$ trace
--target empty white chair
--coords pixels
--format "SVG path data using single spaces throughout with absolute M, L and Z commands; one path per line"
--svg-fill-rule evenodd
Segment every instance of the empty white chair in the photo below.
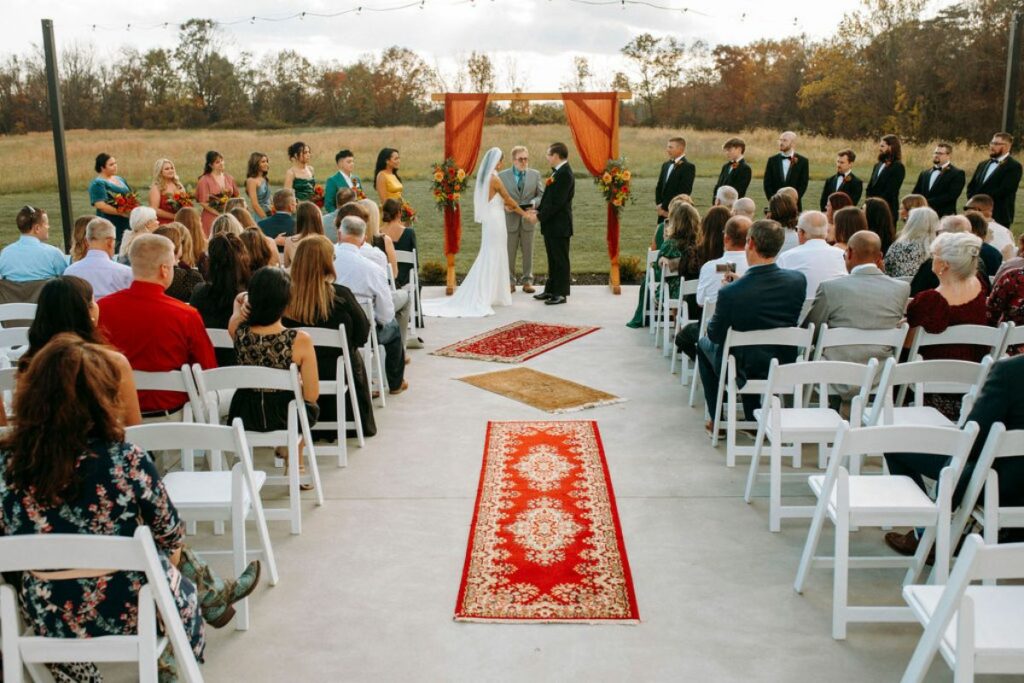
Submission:
M 34 677 L 43 663 L 102 662 L 138 661 L 138 680 L 144 683 L 157 683 L 157 659 L 168 645 L 172 646 L 180 678 L 191 683 L 200 683 L 203 679 L 182 624 L 149 528 L 141 525 L 132 537 L 95 536 L 80 534 L 43 534 L 0 537 L 0 572 L 42 571 L 62 568 L 145 572 L 147 583 L 140 588 L 138 604 L 138 633 L 131 635 L 114 635 L 91 638 L 69 639 L 36 636 L 22 628 L 15 590 L 9 585 L 0 585 L 0 616 L 3 662 L 3 679 L 9 683 L 23 682 L 23 666 L 28 666 Z M 157 614 L 161 619 L 166 636 L 157 636 Z
M 292 534 L 301 534 L 300 465 L 302 460 L 299 448 L 300 433 L 304 443 L 309 472 L 306 476 L 312 483 L 317 507 L 323 505 L 323 492 L 310 427 L 303 400 L 297 367 L 293 363 L 289 370 L 250 366 L 234 366 L 203 371 L 196 363 L 193 369 L 200 395 L 206 399 L 208 422 L 218 425 L 222 411 L 218 403 L 220 393 L 229 390 L 247 389 L 290 392 L 293 396 L 288 408 L 288 423 L 286 429 L 268 432 L 245 431 L 250 447 L 287 447 L 289 468 L 286 476 L 268 476 L 265 483 L 269 485 L 286 485 L 289 492 L 288 508 L 265 508 L 265 517 L 271 520 L 289 520 Z
M 675 299 L 668 302 L 668 307 L 663 309 L 663 356 L 671 356 L 670 372 L 674 373 L 675 363 L 678 357 L 682 362 L 681 381 L 685 386 L 691 373 L 689 358 L 675 349 L 674 340 L 677 332 L 684 326 L 694 321 L 690 319 L 688 307 L 685 300 L 687 296 L 695 296 L 699 280 L 694 279 L 680 281 L 679 295 Z M 668 285 L 664 289 L 663 296 L 668 296 Z M 669 315 L 673 310 L 676 316 L 671 320 Z
M 699 326 L 697 338 L 699 339 L 706 336 L 707 328 L 716 308 L 716 300 L 705 301 Z M 695 358 L 693 367 L 688 404 L 692 408 L 695 404 L 698 386 L 701 384 L 700 374 L 697 367 L 697 362 Z M 705 412 L 707 415 L 707 409 L 705 406 Z
M 364 364 L 370 383 L 371 391 L 376 391 L 380 402 L 380 407 L 386 407 L 386 400 L 385 396 L 388 390 L 384 365 L 385 351 L 383 345 L 379 344 L 378 340 L 372 299 L 357 295 L 356 300 L 361 306 L 370 324 L 370 335 L 366 345 L 362 348 Z
M 928 426 L 881 426 L 850 429 L 844 424 L 837 435 L 825 475 L 812 475 L 807 481 L 818 499 L 794 585 L 796 592 L 800 594 L 812 565 L 833 566 L 833 639 L 845 639 L 849 622 L 890 622 L 911 621 L 915 618 L 906 607 L 848 605 L 848 575 L 851 568 L 892 568 L 909 567 L 904 577 L 904 586 L 917 580 L 933 543 L 936 556 L 931 581 L 942 584 L 947 579 L 951 550 L 952 494 L 977 433 L 978 425 L 972 421 L 962 429 Z M 848 456 L 883 452 L 909 452 L 952 460 L 941 472 L 934 502 L 910 477 L 891 475 L 851 476 L 843 463 Z M 915 557 L 889 556 L 849 557 L 849 536 L 852 527 L 925 527 Z M 814 557 L 826 518 L 835 526 L 835 550 L 832 558 Z
M 955 360 L 916 360 L 912 362 L 896 363 L 894 359 L 887 359 L 882 371 L 873 403 L 863 416 L 864 425 L 914 425 L 955 426 L 960 422 L 953 422 L 934 407 L 925 405 L 925 396 L 930 393 L 951 394 L 958 393 L 963 395 L 960 420 L 965 419 L 981 386 L 986 378 L 992 362 L 992 358 L 987 356 L 981 363 Z M 904 406 L 901 398 L 909 386 L 914 386 L 914 401 L 912 405 Z M 864 392 L 861 399 L 866 401 L 867 396 Z
M 1024 585 L 971 585 L 971 581 L 1024 578 L 1024 544 L 985 545 L 976 533 L 965 540 L 947 585 L 913 585 L 904 587 L 903 595 L 914 616 L 925 628 L 902 678 L 902 683 L 922 683 L 936 652 L 940 652 L 954 674 L 954 683 L 970 683 L 976 674 L 1024 674 Z
M 782 365 L 774 358 L 771 364 L 761 408 L 755 412 L 758 428 L 744 496 L 745 502 L 750 503 L 753 487 L 757 477 L 761 451 L 765 438 L 770 442 L 769 463 L 769 529 L 773 532 L 780 531 L 781 518 L 811 517 L 813 506 L 782 506 L 781 499 L 783 444 L 790 444 L 792 454 L 798 453 L 803 443 L 818 443 L 821 449 L 832 442 L 839 428 L 844 422 L 838 411 L 829 407 L 827 387 L 829 383 L 856 386 L 870 386 L 878 364 L 875 358 L 865 365 L 835 361 L 811 361 Z M 804 407 L 804 388 L 818 385 L 819 405 Z M 783 397 L 790 397 L 792 406 L 783 407 Z M 794 473 L 792 477 L 807 478 L 806 474 Z
M 807 328 L 793 327 L 739 332 L 729 328 L 723 347 L 722 364 L 717 391 L 717 409 L 713 417 L 712 446 L 717 447 L 722 414 L 726 415 L 727 450 L 726 459 L 728 467 L 734 467 L 737 455 L 753 455 L 753 446 L 739 448 L 736 443 L 736 432 L 742 428 L 756 428 L 756 422 L 738 420 L 738 412 L 742 395 L 763 394 L 767 379 L 749 379 L 741 389 L 738 384 L 738 367 L 732 351 L 737 348 L 756 346 L 784 346 L 797 348 L 797 362 L 807 360 L 812 346 L 814 327 L 812 323 Z M 794 466 L 799 466 L 798 457 L 794 461 Z

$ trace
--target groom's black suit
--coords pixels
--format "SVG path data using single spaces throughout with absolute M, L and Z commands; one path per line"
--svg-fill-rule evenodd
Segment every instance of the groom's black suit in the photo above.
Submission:
M 570 292 L 570 266 L 569 251 L 570 239 L 573 234 L 572 202 L 575 189 L 574 173 L 567 162 L 552 172 L 550 183 L 545 189 L 538 208 L 538 215 L 548 260 L 548 275 L 544 290 L 545 295 L 567 297 Z

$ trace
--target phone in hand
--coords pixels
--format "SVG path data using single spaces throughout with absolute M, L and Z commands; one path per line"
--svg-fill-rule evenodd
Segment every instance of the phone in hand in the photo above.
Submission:
M 722 263 L 716 264 L 715 271 L 721 273 L 736 273 L 736 264 L 731 262 L 727 263 Z

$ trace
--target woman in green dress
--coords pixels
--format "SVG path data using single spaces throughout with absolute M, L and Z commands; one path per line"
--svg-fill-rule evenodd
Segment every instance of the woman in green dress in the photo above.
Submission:
M 293 189 L 298 202 L 313 200 L 316 182 L 314 176 L 314 168 L 308 163 L 311 157 L 311 151 L 308 145 L 300 141 L 289 146 L 287 151 L 291 164 L 285 174 L 283 187 Z
M 627 327 L 636 329 L 648 326 L 650 321 L 645 319 L 644 312 L 644 304 L 647 293 L 646 290 L 646 277 L 640 284 L 638 303 L 633 316 L 630 321 L 626 323 Z M 657 227 L 649 247 L 649 251 L 660 251 L 663 245 L 665 238 L 665 234 L 666 220 L 662 220 Z M 680 203 L 687 203 L 686 199 L 677 197 L 672 199 L 669 206 L 670 215 L 673 208 Z M 655 263 L 655 280 L 657 281 L 660 277 L 660 270 Z
M 672 301 L 678 298 L 682 280 L 690 280 L 698 278 L 701 265 L 699 239 L 701 220 L 699 213 L 693 206 L 687 203 L 681 203 L 670 208 L 669 215 L 665 222 L 664 241 L 659 251 L 657 263 L 653 266 L 655 270 L 655 280 L 660 282 L 661 270 L 667 268 L 664 279 L 668 285 L 668 296 Z M 687 302 L 691 313 L 694 313 L 695 300 Z M 655 298 L 660 300 L 661 293 L 660 290 L 655 292 Z

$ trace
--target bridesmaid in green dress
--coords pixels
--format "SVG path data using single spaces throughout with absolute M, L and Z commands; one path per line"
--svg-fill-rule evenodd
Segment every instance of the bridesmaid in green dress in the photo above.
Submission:
M 640 284 L 638 303 L 633 316 L 630 321 L 626 323 L 627 327 L 635 329 L 645 327 L 649 325 L 649 321 L 645 320 L 643 312 L 644 302 L 646 295 L 646 277 Z M 662 220 L 658 225 L 651 244 L 649 246 L 649 251 L 660 251 L 664 242 L 665 220 Z M 653 264 L 653 268 L 656 282 L 660 277 L 660 270 L 657 264 Z M 673 205 L 684 200 L 675 198 L 670 202 L 669 211 L 671 212 Z
M 285 172 L 284 187 L 292 189 L 295 193 L 297 201 L 312 201 L 316 184 L 313 167 L 308 163 L 311 157 L 311 151 L 308 145 L 300 141 L 289 146 L 287 151 L 291 164 L 290 168 Z

